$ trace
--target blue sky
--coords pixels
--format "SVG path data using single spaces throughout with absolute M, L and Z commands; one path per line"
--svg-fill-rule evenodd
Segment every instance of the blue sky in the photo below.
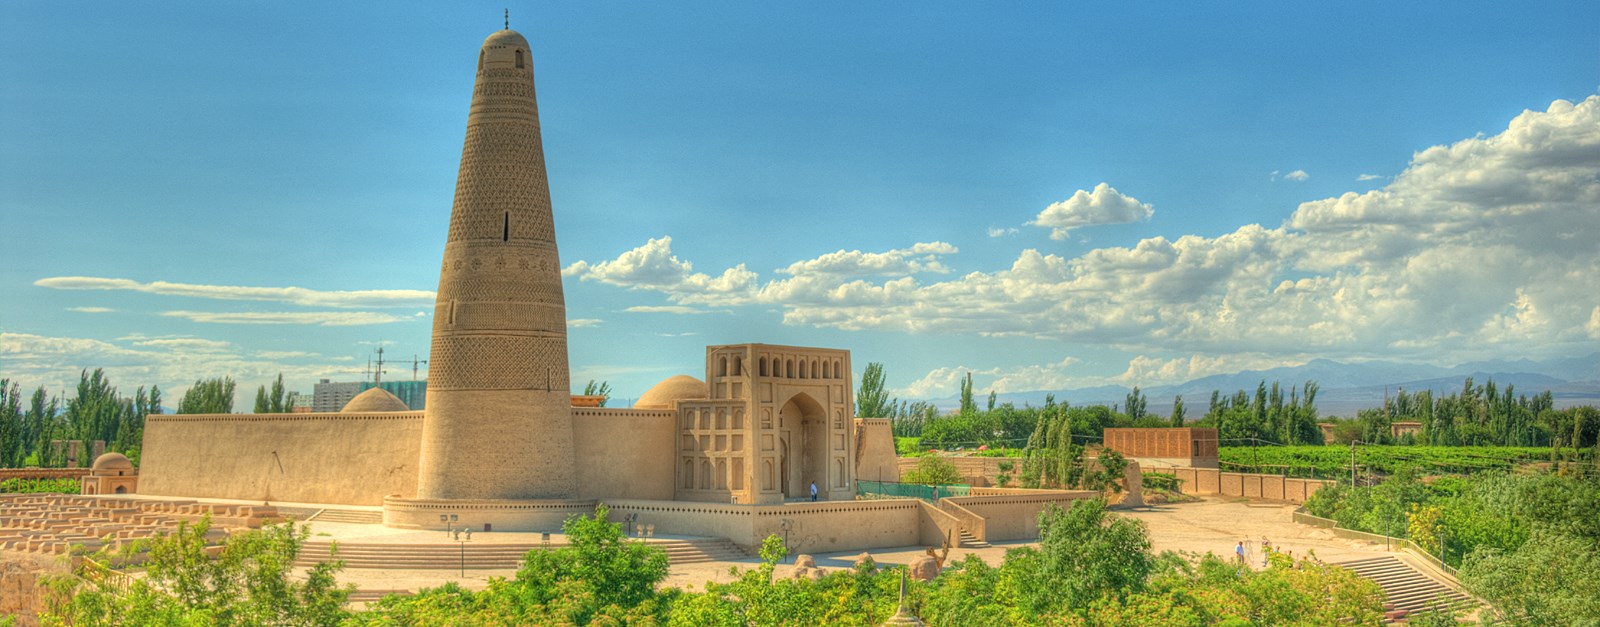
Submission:
M 573 380 L 606 379 L 626 399 L 673 373 L 699 373 L 705 345 L 751 341 L 849 348 L 858 369 L 879 360 L 902 396 L 945 396 L 968 369 L 981 387 L 1013 392 L 1116 383 L 1149 385 L 1322 358 L 1433 363 L 1589 354 L 1600 339 L 1600 7 L 1592 3 L 1178 3 L 1138 5 L 927 3 L 611 3 L 512 5 L 511 25 L 532 41 L 546 154 L 566 280 Z M 375 343 L 426 359 L 431 309 L 479 44 L 501 21 L 502 3 L 63 3 L 25 1 L 0 4 L 0 375 L 59 390 L 83 367 L 105 366 L 121 387 L 158 383 L 175 394 L 196 378 L 229 374 L 250 389 L 279 372 L 305 393 L 316 379 L 357 380 Z

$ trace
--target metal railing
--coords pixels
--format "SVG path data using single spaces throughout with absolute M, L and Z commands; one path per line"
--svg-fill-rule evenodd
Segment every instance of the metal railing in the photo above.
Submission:
M 856 489 L 857 496 L 864 499 L 909 498 L 914 498 L 934 503 L 945 497 L 969 496 L 971 485 L 959 484 L 931 485 L 908 483 L 869 481 L 858 481 Z

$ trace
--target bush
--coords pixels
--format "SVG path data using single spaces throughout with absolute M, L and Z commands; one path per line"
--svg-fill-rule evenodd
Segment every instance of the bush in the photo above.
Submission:
M 945 458 L 936 456 L 925 456 L 920 458 L 915 468 L 901 475 L 901 483 L 915 483 L 927 485 L 941 485 L 958 484 L 962 482 L 962 477 L 952 462 Z

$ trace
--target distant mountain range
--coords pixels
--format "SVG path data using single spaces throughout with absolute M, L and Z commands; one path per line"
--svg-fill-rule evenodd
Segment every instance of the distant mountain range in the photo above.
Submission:
M 1600 405 L 1600 352 L 1581 357 L 1538 361 L 1526 359 L 1467 362 L 1451 368 L 1383 361 L 1346 363 L 1321 358 L 1302 365 L 1208 376 L 1177 384 L 1141 388 L 1148 400 L 1147 410 L 1152 414 L 1169 415 L 1174 395 L 1183 395 L 1191 419 L 1204 414 L 1213 389 L 1230 395 L 1241 388 L 1252 393 L 1261 380 L 1270 386 L 1275 380 L 1285 387 L 1316 381 L 1319 387 L 1316 405 L 1323 416 L 1351 416 L 1361 409 L 1381 406 L 1383 399 L 1403 389 L 1409 392 L 1432 390 L 1436 396 L 1459 392 L 1469 377 L 1478 385 L 1491 379 L 1502 389 L 1511 384 L 1519 396 L 1551 391 L 1557 408 L 1578 405 Z M 1131 388 L 1115 385 L 1069 389 L 1006 393 L 998 394 L 999 403 L 1042 405 L 1047 394 L 1074 405 L 1123 403 Z M 959 407 L 959 396 L 929 399 L 944 410 Z M 979 390 L 981 404 L 987 394 Z

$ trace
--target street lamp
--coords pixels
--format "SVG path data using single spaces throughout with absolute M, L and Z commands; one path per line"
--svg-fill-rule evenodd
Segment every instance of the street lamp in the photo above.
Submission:
M 453 538 L 460 546 L 460 576 L 464 579 L 464 551 L 465 543 L 470 542 L 472 533 L 471 529 L 458 529 L 453 531 Z
M 446 525 L 447 537 L 450 537 L 454 527 L 453 523 L 459 520 L 458 514 L 439 514 L 440 522 Z

